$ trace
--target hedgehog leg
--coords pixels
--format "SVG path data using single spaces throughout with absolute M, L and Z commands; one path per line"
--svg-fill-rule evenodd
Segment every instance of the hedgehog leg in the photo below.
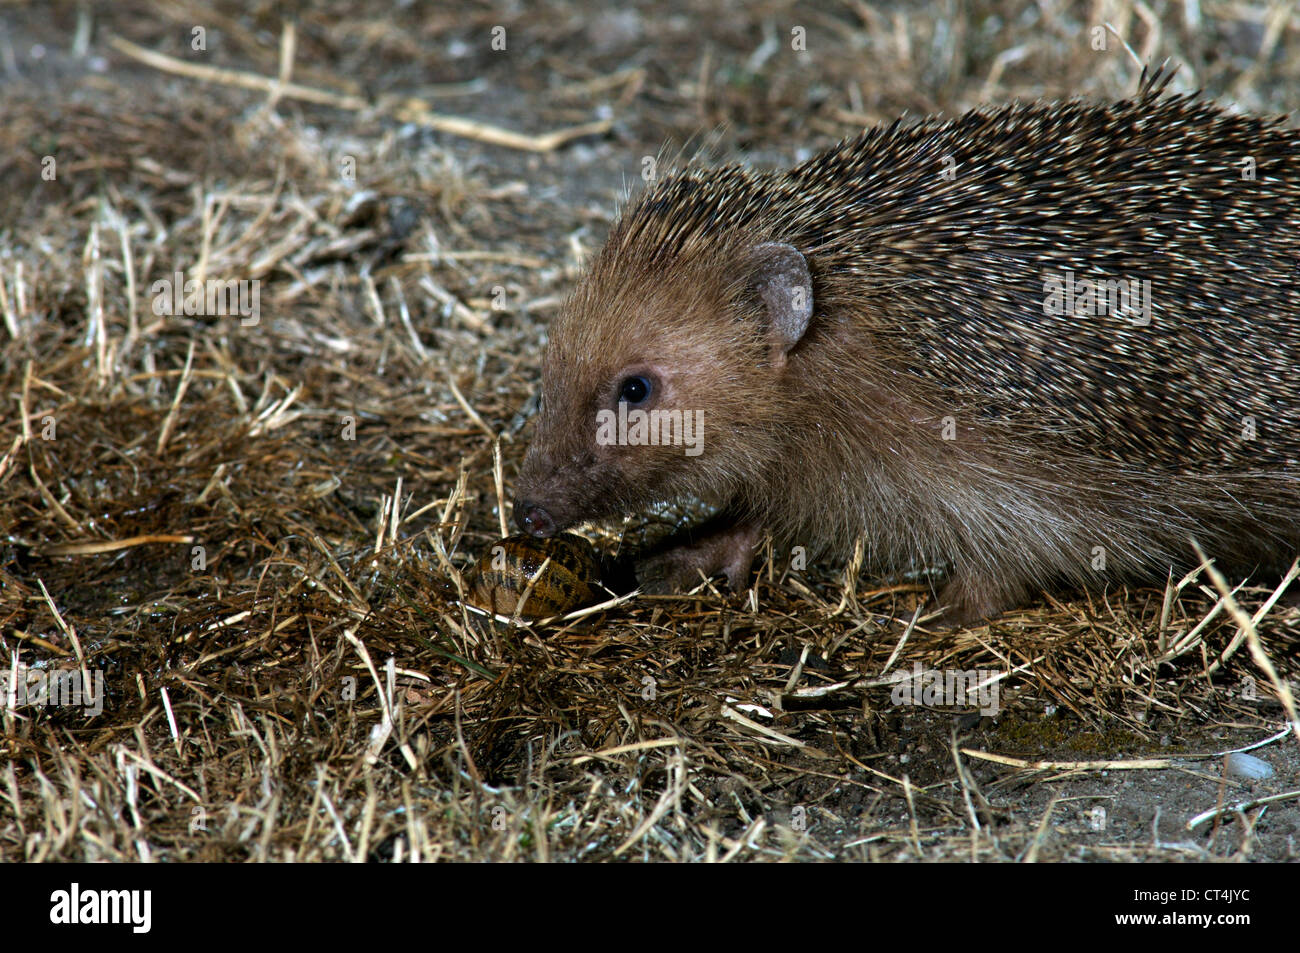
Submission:
M 653 593 L 667 593 L 691 589 L 704 579 L 723 573 L 731 589 L 738 592 L 746 587 L 757 544 L 761 535 L 761 528 L 752 523 L 719 516 L 697 529 L 674 535 L 637 560 L 635 572 L 641 590 Z
M 938 595 L 939 606 L 944 609 L 943 622 L 955 626 L 971 626 L 990 619 L 1007 609 L 1024 601 L 1027 595 L 1028 587 L 1020 580 L 1010 575 L 995 579 L 976 572 L 955 570 L 953 575 Z

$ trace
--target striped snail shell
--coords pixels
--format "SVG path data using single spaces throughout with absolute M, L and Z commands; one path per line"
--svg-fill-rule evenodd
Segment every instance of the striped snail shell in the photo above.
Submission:
M 474 605 L 500 615 L 513 616 L 528 585 L 537 577 L 520 616 L 531 619 L 561 615 L 594 601 L 601 574 L 596 554 L 589 540 L 571 533 L 564 533 L 553 537 L 541 539 L 521 534 L 509 536 L 496 542 L 478 561 L 468 575 L 468 601 Z M 545 572 L 537 576 L 545 563 Z

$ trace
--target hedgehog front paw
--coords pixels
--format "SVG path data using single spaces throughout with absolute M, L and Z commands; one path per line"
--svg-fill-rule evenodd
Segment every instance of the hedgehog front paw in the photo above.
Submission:
M 697 555 L 684 547 L 658 553 L 636 561 L 635 572 L 637 583 L 642 592 L 656 594 L 666 594 L 688 590 L 713 574 L 715 569 L 705 561 L 699 559 Z
M 635 571 L 639 586 L 644 592 L 661 594 L 690 590 L 704 580 L 722 573 L 733 591 L 741 591 L 746 586 L 760 532 L 758 528 L 746 523 L 731 523 L 712 530 L 689 532 L 673 536 L 636 562 Z
M 951 578 L 938 595 L 939 607 L 944 610 L 941 622 L 956 627 L 970 627 L 987 621 L 1024 599 L 1024 587 L 1009 585 L 1004 581 L 994 581 L 969 573 L 958 573 Z

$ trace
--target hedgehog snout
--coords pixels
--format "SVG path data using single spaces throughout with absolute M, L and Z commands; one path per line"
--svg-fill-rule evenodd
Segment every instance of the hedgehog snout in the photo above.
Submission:
M 549 537 L 556 534 L 558 527 L 557 522 L 545 507 L 537 503 L 527 500 L 516 500 L 513 509 L 515 522 L 522 531 L 535 537 Z

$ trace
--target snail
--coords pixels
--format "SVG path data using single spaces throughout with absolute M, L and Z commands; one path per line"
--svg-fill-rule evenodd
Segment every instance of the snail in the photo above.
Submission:
M 467 601 L 480 608 L 502 615 L 514 615 L 522 596 L 531 582 L 533 586 L 520 614 L 523 618 L 533 619 L 561 615 L 594 601 L 600 581 L 600 571 L 597 556 L 589 540 L 571 533 L 565 533 L 543 539 L 521 534 L 500 539 L 479 559 L 467 576 L 468 587 Z

